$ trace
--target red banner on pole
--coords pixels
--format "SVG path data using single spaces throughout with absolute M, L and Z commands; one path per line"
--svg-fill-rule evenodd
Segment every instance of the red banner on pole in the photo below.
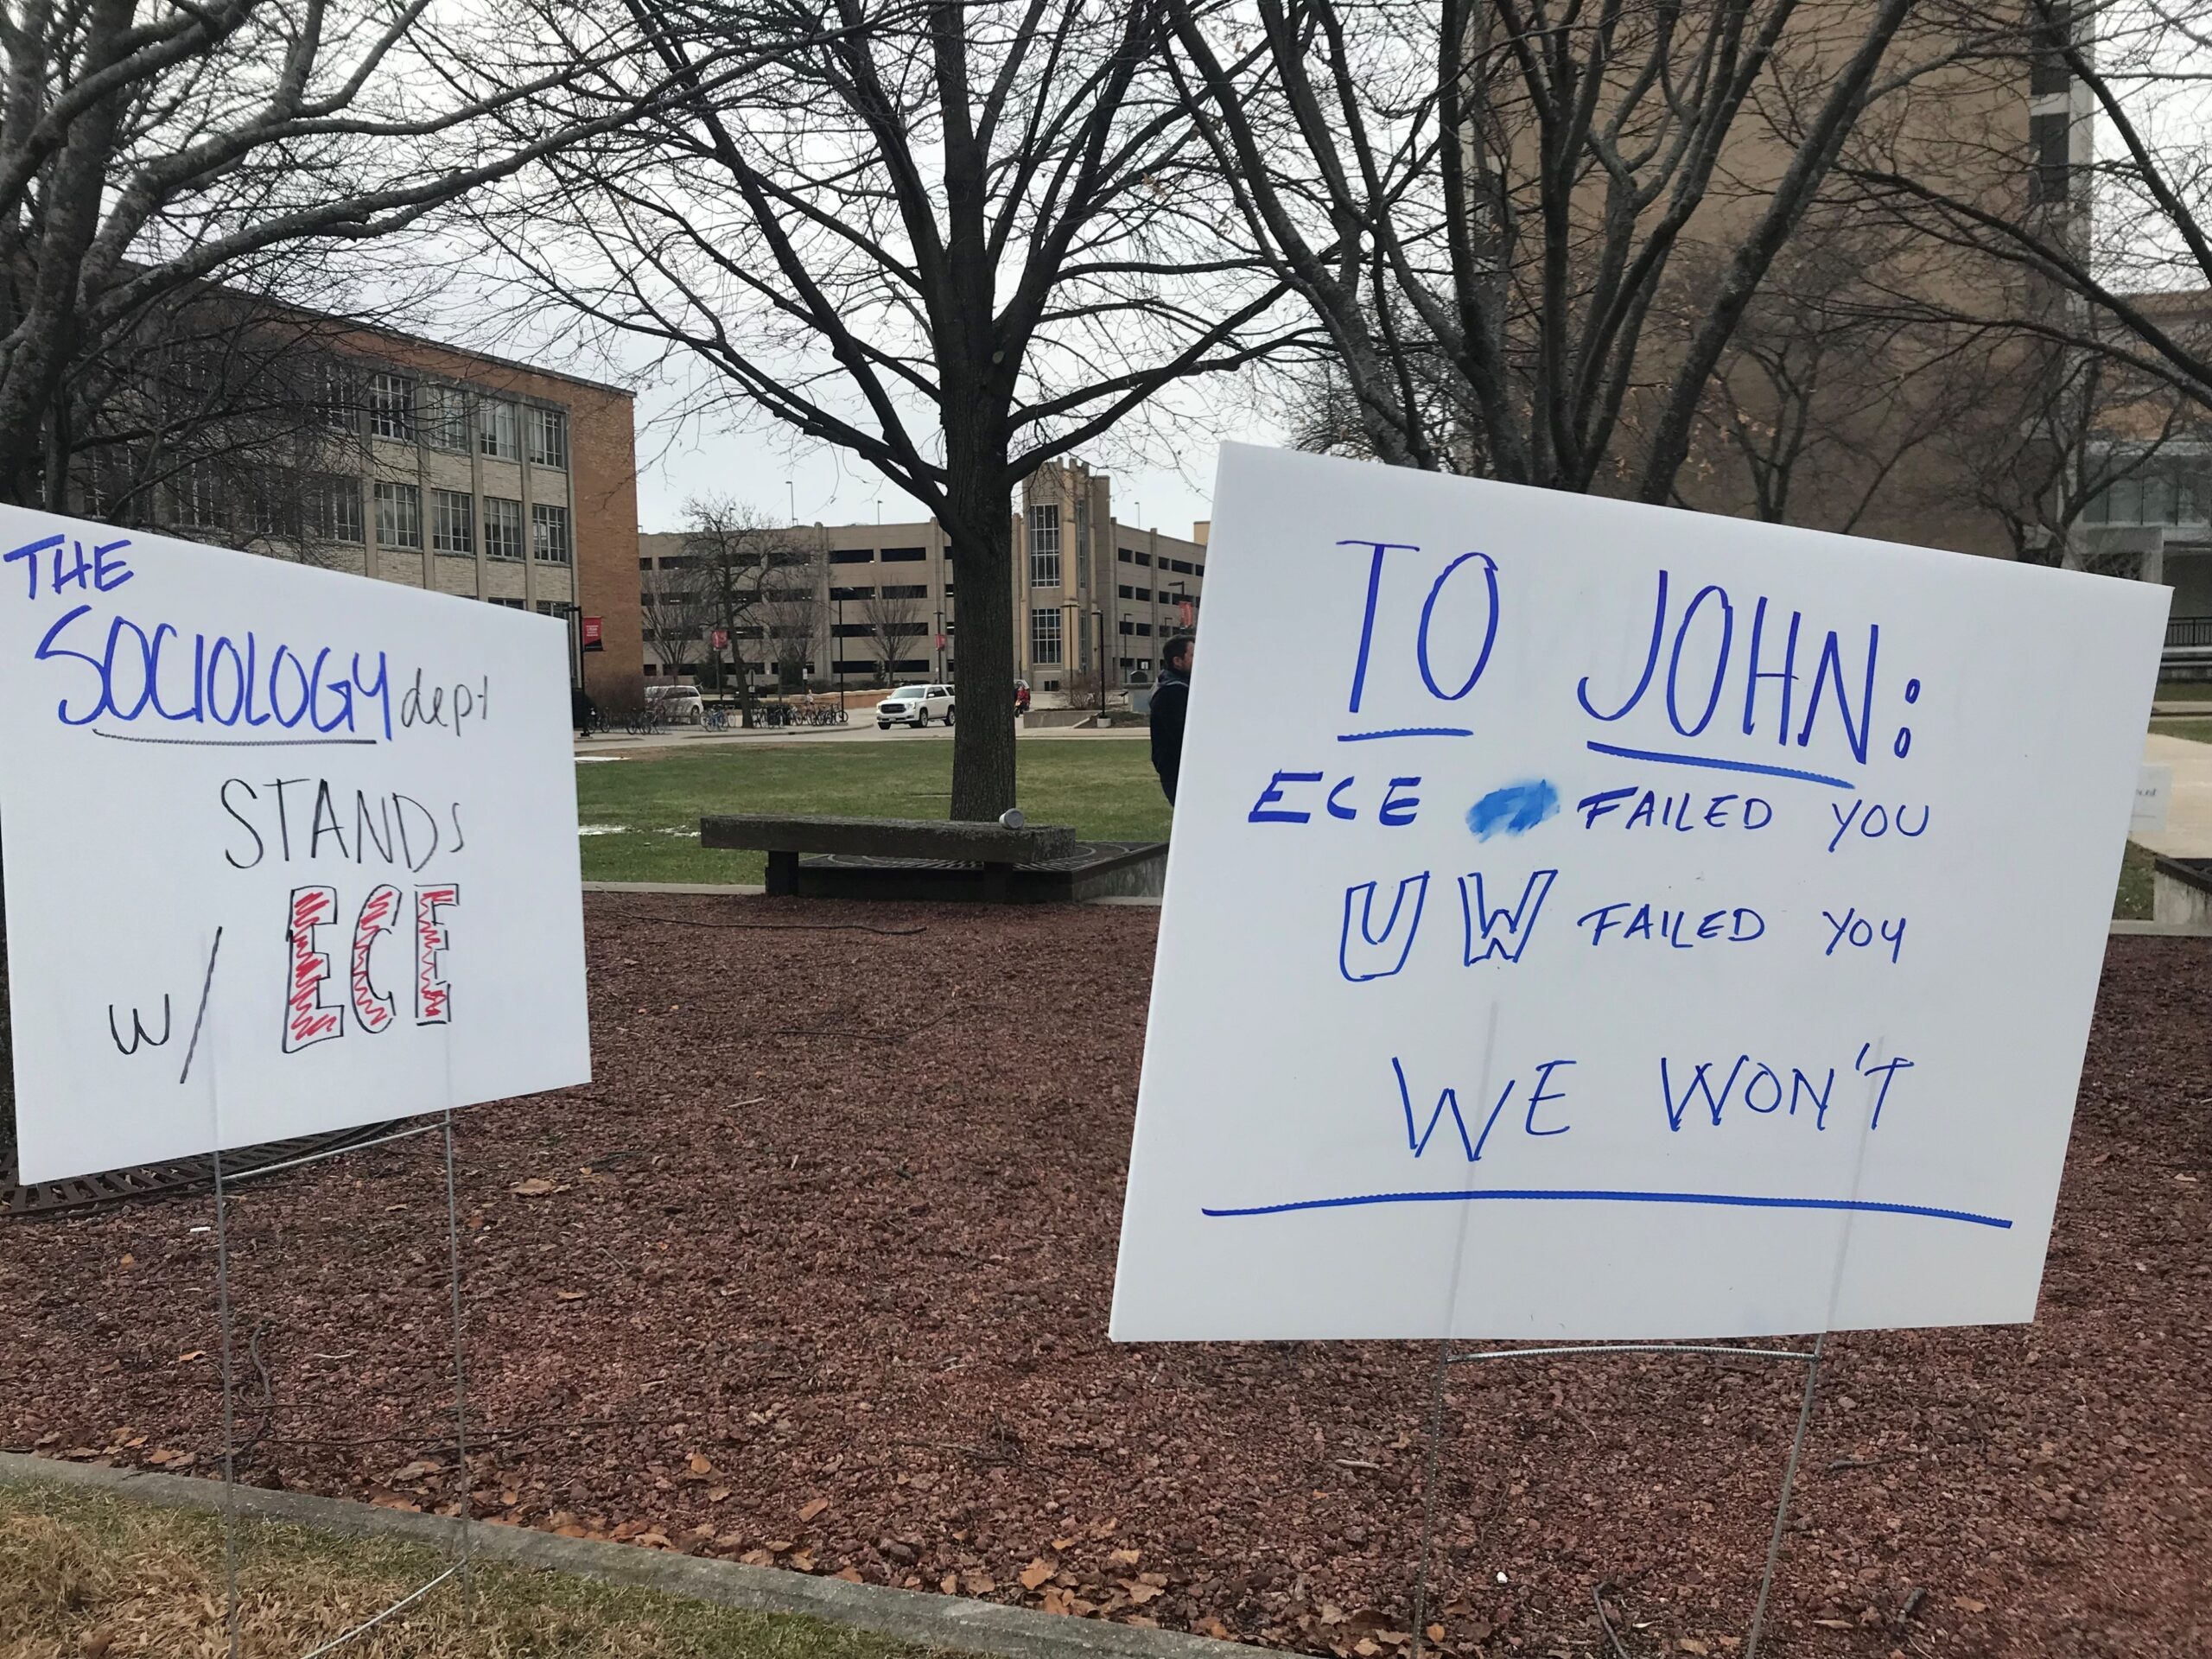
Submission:
M 603 651 L 602 636 L 602 617 L 586 615 L 581 618 L 582 649 L 585 651 Z

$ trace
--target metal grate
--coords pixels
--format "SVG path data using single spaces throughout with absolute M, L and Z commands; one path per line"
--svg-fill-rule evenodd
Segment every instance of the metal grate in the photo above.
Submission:
M 72 1213 L 151 1198 L 213 1188 L 213 1171 L 211 1159 L 204 1154 L 130 1169 L 107 1172 L 33 1185 L 18 1184 L 11 1155 L 0 1163 L 0 1218 L 23 1219 Z M 225 1153 L 226 1181 L 347 1150 L 389 1136 L 397 1125 L 385 1122 L 310 1136 L 296 1137 Z

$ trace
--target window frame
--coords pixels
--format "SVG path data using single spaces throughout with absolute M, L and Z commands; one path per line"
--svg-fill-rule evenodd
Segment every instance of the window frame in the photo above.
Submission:
M 372 438 L 409 444 L 416 442 L 416 396 L 419 383 L 416 378 L 385 370 L 373 371 L 367 378 L 364 399 L 368 434 Z
M 471 493 L 433 487 L 430 493 L 430 533 L 432 550 L 443 555 L 474 556 L 476 550 L 474 497 Z M 459 520 L 457 531 L 451 518 L 454 503 L 459 505 Z
M 1060 606 L 1031 607 L 1029 639 L 1031 664 L 1040 667 L 1064 667 L 1065 645 L 1063 613 Z
M 376 542 L 378 548 L 418 552 L 423 549 L 421 490 L 417 485 L 398 480 L 377 480 L 373 486 Z M 404 539 L 401 522 L 403 506 L 407 510 L 404 516 L 411 520 L 411 540 Z M 387 521 L 392 525 L 391 534 L 386 534 Z M 391 510 L 388 518 L 386 509 L 388 501 Z
M 1030 588 L 1058 588 L 1063 586 L 1059 509 L 1056 503 L 1038 503 L 1027 507 L 1026 542 Z
M 569 508 L 563 505 L 532 502 L 531 511 L 530 556 L 536 561 L 568 566 L 574 564 L 574 541 L 573 519 Z M 548 550 L 556 539 L 560 543 L 556 550 Z
M 527 405 L 524 423 L 529 458 L 532 465 L 565 472 L 570 470 L 570 453 L 567 411 L 537 404 Z
M 482 504 L 478 514 L 480 537 L 486 557 L 509 563 L 518 563 L 524 557 L 524 534 L 520 499 L 486 495 L 480 498 Z M 495 529 L 501 532 L 501 538 L 511 550 L 501 550 L 494 546 L 493 535 Z M 512 508 L 512 518 L 495 512 L 494 508 Z

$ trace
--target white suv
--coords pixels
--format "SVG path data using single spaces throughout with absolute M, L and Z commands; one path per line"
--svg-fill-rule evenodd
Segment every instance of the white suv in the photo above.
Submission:
M 948 726 L 954 722 L 954 697 L 951 687 L 942 685 L 913 685 L 899 688 L 875 709 L 878 729 L 887 729 L 896 722 L 922 728 L 938 717 Z
M 664 720 L 672 722 L 702 724 L 704 713 L 702 695 L 696 685 L 684 684 L 649 685 L 645 692 L 648 708 Z

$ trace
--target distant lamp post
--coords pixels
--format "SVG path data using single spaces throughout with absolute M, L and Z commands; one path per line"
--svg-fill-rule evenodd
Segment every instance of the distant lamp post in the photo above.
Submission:
M 939 607 L 935 613 L 935 629 L 934 635 L 937 663 L 936 677 L 940 683 L 944 679 L 944 651 L 945 640 L 943 608 Z
M 1060 645 L 1061 666 L 1065 673 L 1071 677 L 1076 671 L 1077 646 L 1082 637 L 1080 627 L 1080 602 L 1070 598 L 1060 602 L 1063 626 Z
M 1103 607 L 1094 604 L 1091 613 L 1096 622 L 1096 665 L 1098 680 L 1098 713 L 1103 717 L 1107 706 L 1107 671 L 1105 613 Z

